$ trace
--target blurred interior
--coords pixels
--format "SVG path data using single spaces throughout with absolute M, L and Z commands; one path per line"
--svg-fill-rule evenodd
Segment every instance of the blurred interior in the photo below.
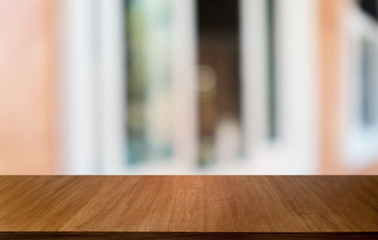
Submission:
M 97 0 L 59 0 L 2 0 L 0 7 L 0 174 L 378 174 L 378 0 Z

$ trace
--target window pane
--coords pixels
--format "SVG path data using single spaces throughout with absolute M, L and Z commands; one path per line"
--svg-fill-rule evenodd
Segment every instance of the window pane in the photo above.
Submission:
M 171 54 L 170 50 L 171 42 L 171 0 L 128 0 L 126 3 L 126 23 L 127 45 L 127 106 L 128 163 L 135 163 L 150 159 L 165 159 L 170 157 L 172 153 L 171 130 L 170 132 L 171 118 L 171 85 L 170 58 Z

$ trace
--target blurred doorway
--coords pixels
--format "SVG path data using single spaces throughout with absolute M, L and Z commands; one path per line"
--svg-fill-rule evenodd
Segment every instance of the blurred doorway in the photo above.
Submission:
M 240 107 L 241 103 L 240 98 L 240 82 L 239 65 L 240 59 L 239 54 L 240 50 L 239 43 L 240 34 L 239 27 L 239 1 L 217 0 L 197 0 L 196 7 L 197 5 L 198 67 L 198 91 L 197 93 L 198 103 L 199 158 L 198 159 L 200 166 L 205 166 L 218 161 L 231 161 L 238 157 L 240 150 L 240 140 L 241 114 Z

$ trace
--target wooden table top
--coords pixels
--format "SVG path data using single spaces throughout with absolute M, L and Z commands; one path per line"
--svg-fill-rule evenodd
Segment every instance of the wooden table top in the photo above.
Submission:
M 377 238 L 378 228 L 378 176 L 373 176 L 0 176 L 0 238 L 30 237 L 40 233 L 45 239 L 66 236 L 75 237 L 123 239 L 224 239 L 284 239 L 288 236 L 292 239 L 317 239 L 328 236 L 341 236 L 341 238 L 366 239 Z

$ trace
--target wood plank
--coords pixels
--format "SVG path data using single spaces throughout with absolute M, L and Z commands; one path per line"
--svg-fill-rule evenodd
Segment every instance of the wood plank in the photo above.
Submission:
M 120 239 L 125 240 L 163 240 L 167 239 L 172 240 L 228 240 L 232 239 L 243 240 L 319 240 L 327 239 L 336 240 L 377 239 L 377 235 L 374 233 L 329 233 L 325 234 L 311 233 L 276 233 L 272 234 L 268 233 L 164 233 L 137 233 L 109 232 L 87 233 L 67 232 L 63 233 L 60 232 L 56 233 L 0 233 L 0 239 L 41 239 L 45 240 L 60 239 L 83 239 L 87 240 L 106 239 L 116 240 Z
M 304 239 L 377 239 L 378 229 L 378 176 L 373 176 L 0 176 L 0 238 L 5 239 L 42 239 L 64 238 L 73 239 Z

